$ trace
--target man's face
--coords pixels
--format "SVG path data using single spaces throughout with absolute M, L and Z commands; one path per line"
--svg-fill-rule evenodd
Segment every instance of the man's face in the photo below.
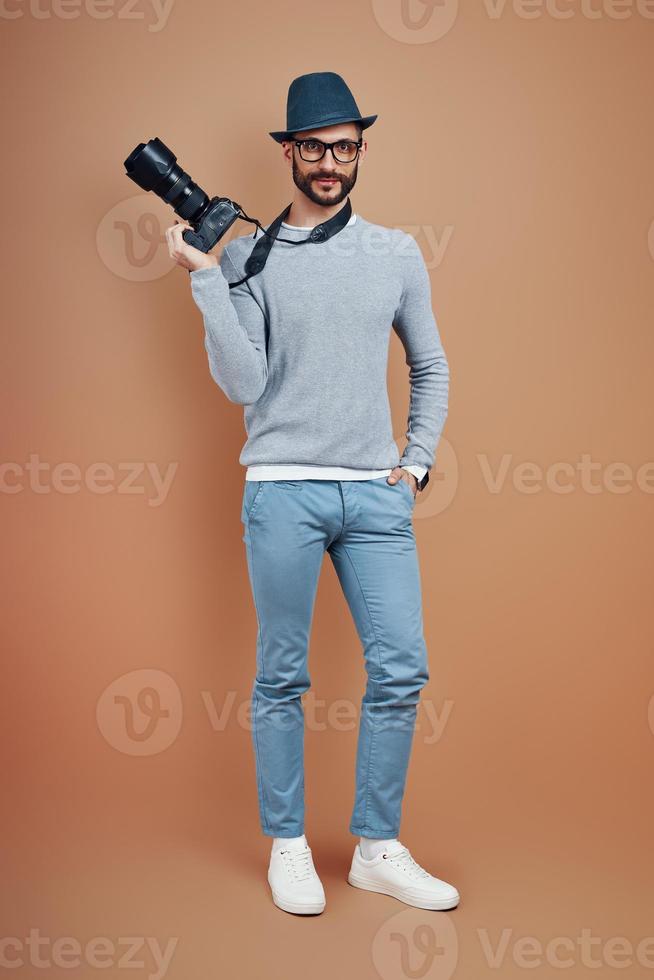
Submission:
M 315 162 L 307 162 L 301 158 L 298 147 L 288 140 L 283 143 L 285 156 L 291 163 L 294 183 L 312 202 L 327 207 L 331 207 L 345 200 L 357 181 L 359 160 L 363 159 L 368 145 L 364 140 L 358 156 L 352 163 L 340 163 L 335 160 L 330 150 L 326 150 L 323 158 Z M 329 143 L 340 139 L 359 140 L 359 129 L 351 122 L 294 133 L 296 139 L 304 139 L 315 138 Z

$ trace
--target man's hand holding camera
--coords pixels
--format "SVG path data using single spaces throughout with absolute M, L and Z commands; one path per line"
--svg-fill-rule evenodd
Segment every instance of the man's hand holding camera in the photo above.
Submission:
M 182 237 L 184 230 L 189 229 L 193 230 L 191 225 L 185 222 L 177 221 L 175 225 L 165 230 L 169 253 L 172 259 L 180 266 L 191 272 L 204 268 L 209 268 L 218 265 L 218 260 L 215 255 L 205 253 L 186 243 Z

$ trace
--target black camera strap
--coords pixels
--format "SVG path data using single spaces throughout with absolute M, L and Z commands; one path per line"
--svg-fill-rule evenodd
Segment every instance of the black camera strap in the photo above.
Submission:
M 264 232 L 263 236 L 257 241 L 245 264 L 246 275 L 238 281 L 228 283 L 230 289 L 239 285 L 263 270 L 272 247 L 276 240 L 298 245 L 309 243 L 323 243 L 343 229 L 347 224 L 352 214 L 352 208 L 349 196 L 346 203 L 336 215 L 326 221 L 315 226 L 306 238 L 297 241 L 290 239 L 278 238 L 279 231 L 284 220 L 288 215 L 292 205 L 288 205 L 283 211 L 270 225 Z M 247 218 L 243 213 L 244 220 L 255 220 Z

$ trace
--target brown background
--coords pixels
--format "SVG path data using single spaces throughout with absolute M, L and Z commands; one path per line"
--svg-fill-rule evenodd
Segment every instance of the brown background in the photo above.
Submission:
M 574 946 L 585 929 L 601 940 L 592 954 L 612 975 L 651 976 L 645 961 L 601 952 L 617 936 L 636 944 L 654 934 L 651 849 L 653 735 L 647 716 L 652 694 L 652 353 L 654 150 L 650 114 L 654 21 L 633 6 L 559 4 L 569 18 L 477 4 L 434 6 L 433 16 L 454 18 L 448 31 L 423 43 L 402 18 L 402 3 L 175 3 L 160 31 L 152 7 L 117 0 L 103 20 L 87 8 L 16 3 L 3 14 L 4 164 L 3 428 L 2 563 L 4 686 L 3 936 L 24 941 L 32 928 L 54 939 L 178 938 L 166 977 L 378 978 L 597 975 Z M 259 832 L 249 727 L 235 711 L 250 698 L 256 630 L 239 521 L 244 472 L 237 461 L 244 437 L 241 407 L 230 404 L 209 377 L 201 321 L 184 272 L 171 266 L 162 237 L 172 213 L 127 180 L 121 163 L 136 143 L 158 135 L 209 193 L 228 194 L 265 222 L 291 200 L 292 183 L 268 130 L 284 127 L 287 87 L 293 76 L 332 69 L 346 77 L 364 114 L 379 112 L 351 202 L 366 219 L 415 233 L 430 266 L 434 307 L 451 368 L 450 410 L 432 483 L 415 508 L 432 676 L 423 696 L 447 722 L 436 740 L 421 708 L 400 835 L 422 865 L 459 886 L 463 902 L 453 913 L 423 913 L 347 886 L 356 730 L 326 714 L 342 698 L 357 711 L 364 680 L 358 641 L 329 559 L 325 562 L 311 639 L 312 699 L 323 699 L 307 732 L 307 834 L 329 898 L 324 916 L 301 919 L 273 908 L 265 879 L 270 841 Z M 152 507 L 147 476 L 135 480 L 146 492 L 129 494 L 116 475 L 105 494 L 53 480 L 55 465 L 177 467 L 166 499 Z M 128 737 L 126 701 L 113 702 L 114 681 L 144 730 L 138 691 L 158 690 L 171 744 Z M 527 935 L 542 945 L 567 936 L 573 965 L 519 966 L 515 941 Z M 398 442 L 401 446 L 409 393 L 403 350 L 394 336 L 388 375 Z M 154 969 L 141 951 L 142 968 L 77 966 L 70 977 L 148 977 Z M 37 493 L 24 468 L 32 453 L 50 466 Z M 502 965 L 493 967 L 484 953 L 484 936 L 508 943 Z M 139 232 L 138 217 L 155 214 L 153 253 Z M 427 934 L 446 948 L 426 965 L 419 940 Z M 49 976 L 12 947 L 24 964 L 13 976 Z M 575 470 L 586 454 L 596 466 L 590 487 Z M 433 238 L 447 244 L 434 262 Z

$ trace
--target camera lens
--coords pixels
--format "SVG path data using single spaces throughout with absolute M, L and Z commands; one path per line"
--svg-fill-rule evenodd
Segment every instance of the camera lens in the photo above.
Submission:
M 124 162 L 127 175 L 144 190 L 153 192 L 173 208 L 178 215 L 190 223 L 196 223 L 209 203 L 208 196 L 177 163 L 176 157 L 164 143 L 157 138 L 152 138 L 147 144 L 141 143 L 136 147 Z

